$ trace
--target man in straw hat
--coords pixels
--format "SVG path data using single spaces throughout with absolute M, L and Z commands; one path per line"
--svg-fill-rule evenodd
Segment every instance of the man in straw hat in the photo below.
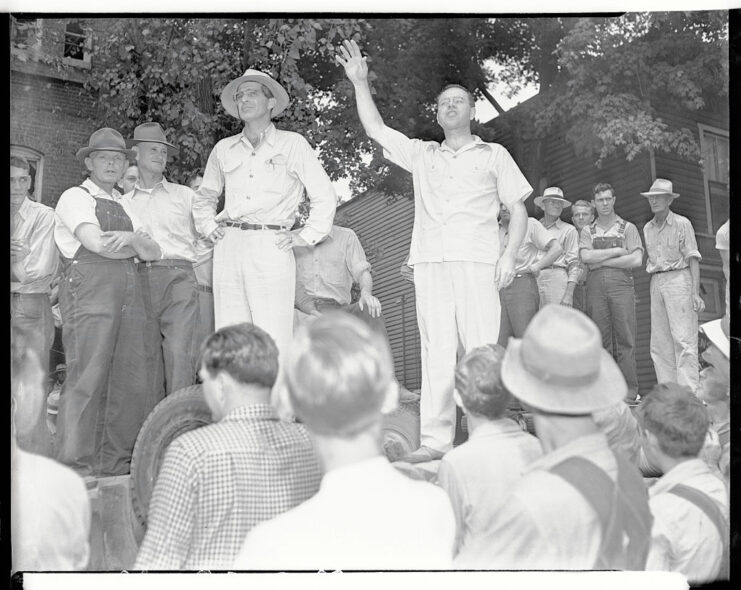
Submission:
M 542 195 L 535 198 L 533 202 L 545 212 L 539 223 L 556 239 L 564 252 L 552 263 L 544 265 L 537 277 L 541 308 L 550 303 L 562 304 L 571 306 L 573 301 L 573 288 L 567 289 L 569 284 L 576 285 L 581 273 L 577 263 L 579 258 L 578 247 L 579 237 L 575 227 L 561 220 L 560 216 L 564 208 L 572 206 L 570 202 L 564 198 L 562 189 L 558 187 L 549 187 L 544 190 Z
M 642 264 L 643 250 L 640 235 L 635 225 L 619 217 L 614 209 L 616 198 L 612 186 L 607 183 L 598 183 L 593 190 L 593 201 L 598 217 L 593 223 L 583 229 L 580 236 L 579 250 L 582 261 L 587 264 L 589 271 L 587 278 L 587 314 L 598 326 L 602 335 L 603 347 L 609 351 L 620 367 L 628 387 L 626 401 L 634 402 L 638 394 L 638 382 L 635 355 L 636 322 L 635 293 L 632 270 Z
M 118 475 L 128 473 L 131 454 L 139 428 L 156 402 L 152 377 L 146 367 L 154 352 L 146 338 L 146 320 L 142 284 L 133 259 L 156 260 L 162 255 L 159 245 L 143 232 L 143 224 L 114 188 L 131 153 L 119 131 L 103 127 L 91 135 L 88 145 L 77 152 L 77 157 L 89 171 L 89 177 L 80 185 L 66 190 L 58 200 L 55 215 L 55 239 L 62 257 L 63 274 L 59 295 L 63 326 L 63 340 L 67 363 L 67 373 L 61 397 L 57 425 L 56 457 L 83 475 Z
M 698 362 L 698 316 L 705 308 L 704 302 L 699 293 L 700 285 L 699 263 L 701 259 L 692 225 L 688 219 L 671 211 L 670 206 L 680 194 L 673 192 L 672 181 L 656 178 L 649 191 L 640 193 L 647 199 L 654 217 L 646 223 L 643 229 L 647 254 L 646 270 L 651 276 L 650 287 L 651 309 L 651 335 L 650 350 L 658 382 L 675 382 L 696 391 L 699 383 Z
M 601 344 L 601 336 L 596 325 L 582 313 L 564 306 L 548 304 L 534 317 L 522 339 L 510 339 L 502 367 L 502 381 L 509 391 L 533 412 L 536 433 L 546 454 L 532 464 L 484 535 L 480 536 L 480 546 L 471 548 L 469 556 L 459 556 L 461 566 L 510 569 L 643 569 L 649 548 L 651 520 L 646 489 L 639 471 L 620 454 L 612 451 L 605 436 L 594 421 L 592 413 L 616 404 L 625 396 L 626 384 L 618 366 Z
M 244 123 L 243 130 L 239 134 L 219 141 L 210 154 L 194 204 L 193 211 L 198 231 L 215 242 L 213 258 L 213 284 L 216 328 L 247 321 L 262 327 L 274 338 L 280 351 L 286 347 L 292 337 L 295 284 L 295 262 L 292 247 L 317 244 L 330 231 L 336 206 L 335 192 L 313 149 L 305 139 L 297 133 L 276 129 L 271 120 L 284 111 L 290 100 L 281 84 L 267 74 L 249 68 L 243 75 L 231 81 L 221 93 L 221 102 L 228 113 Z M 290 231 L 305 188 L 312 205 L 303 229 Z M 219 215 L 215 214 L 218 198 L 225 189 L 225 208 Z
M 414 269 L 417 314 L 422 349 L 421 422 L 421 447 L 404 459 L 410 462 L 423 462 L 438 459 L 453 446 L 456 414 L 452 393 L 458 343 L 467 351 L 481 345 L 496 342 L 499 334 L 500 304 L 497 289 L 505 289 L 514 278 L 516 253 L 525 235 L 527 213 L 523 202 L 533 190 L 506 149 L 498 144 L 485 142 L 471 134 L 471 122 L 475 117 L 474 97 L 461 85 L 447 85 L 437 97 L 437 121 L 446 135 L 442 144 L 409 138 L 385 124 L 375 105 L 368 82 L 368 65 L 355 41 L 345 41 L 336 58 L 354 86 L 358 113 L 367 135 L 382 146 L 386 157 L 414 175 L 415 217 L 409 262 Z M 510 210 L 509 243 L 500 256 L 498 226 L 500 201 Z
M 197 345 L 195 338 L 199 312 L 197 286 L 193 265 L 197 258 L 196 244 L 199 237 L 195 229 L 192 214 L 194 193 L 189 187 L 169 181 L 164 175 L 167 162 L 178 154 L 179 149 L 167 141 L 164 131 L 157 122 L 147 122 L 135 127 L 133 139 L 129 141 L 135 154 L 140 176 L 132 192 L 124 196 L 143 223 L 146 231 L 162 248 L 162 257 L 158 260 L 137 263 L 138 270 L 144 279 L 147 309 L 152 318 L 152 335 L 161 354 L 152 360 L 160 374 L 164 368 L 165 390 L 168 394 L 193 384 L 195 380 Z

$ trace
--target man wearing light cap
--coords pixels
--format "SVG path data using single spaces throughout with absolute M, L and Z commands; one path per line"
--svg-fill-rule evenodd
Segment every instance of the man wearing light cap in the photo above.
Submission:
M 647 255 L 646 272 L 651 275 L 650 289 L 651 303 L 651 339 L 650 350 L 658 382 L 662 383 L 673 382 L 687 387 L 695 393 L 698 386 L 698 370 L 697 331 L 698 315 L 706 308 L 699 293 L 700 285 L 699 262 L 701 258 L 691 222 L 686 218 L 671 211 L 670 204 L 680 195 L 673 191 L 672 181 L 656 178 L 649 191 L 640 193 L 647 199 L 654 217 L 644 225 L 644 233 Z
M 608 352 L 602 349 L 599 328 L 582 313 L 564 306 L 548 304 L 533 318 L 522 339 L 511 339 L 502 365 L 502 381 L 512 394 L 533 411 L 536 433 L 546 454 L 531 465 L 491 524 L 479 547 L 471 547 L 469 555 L 457 557 L 461 567 L 508 569 L 614 569 L 641 570 L 645 565 L 649 547 L 652 518 L 648 506 L 647 492 L 639 471 L 619 453 L 613 453 L 591 414 L 616 404 L 626 395 L 626 384 L 619 368 Z
M 195 331 L 199 314 L 197 286 L 193 265 L 197 258 L 196 243 L 198 239 L 192 216 L 193 192 L 189 187 L 169 181 L 164 175 L 167 162 L 179 153 L 178 148 L 167 141 L 164 131 L 157 122 L 147 122 L 135 127 L 132 143 L 139 171 L 139 177 L 132 191 L 124 196 L 143 223 L 146 231 L 162 248 L 162 258 L 155 261 L 137 263 L 138 271 L 144 280 L 146 305 L 152 320 L 152 336 L 156 350 L 161 351 L 151 362 L 156 363 L 158 373 L 164 372 L 165 393 L 169 394 L 195 383 L 196 355 Z
M 277 81 L 265 73 L 250 68 L 241 76 L 231 81 L 221 93 L 221 102 L 228 113 L 245 124 L 241 133 L 219 141 L 211 152 L 193 206 L 196 227 L 201 235 L 214 241 L 213 283 L 215 322 L 216 329 L 236 323 L 251 322 L 263 328 L 274 338 L 280 351 L 286 348 L 292 334 L 295 285 L 295 262 L 292 247 L 317 244 L 331 230 L 336 204 L 335 192 L 312 147 L 303 137 L 296 133 L 276 129 L 271 120 L 285 110 L 289 102 L 288 94 Z M 290 232 L 304 189 L 311 203 L 310 215 L 302 229 Z M 217 217 L 216 206 L 222 189 L 225 193 L 225 209 Z

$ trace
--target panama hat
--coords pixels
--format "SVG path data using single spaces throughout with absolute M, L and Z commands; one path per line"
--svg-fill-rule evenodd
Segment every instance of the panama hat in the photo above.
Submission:
M 665 179 L 657 178 L 650 187 L 649 191 L 640 193 L 641 195 L 646 197 L 653 196 L 669 196 L 675 198 L 679 197 L 678 193 L 673 192 L 673 186 L 671 181 Z
M 729 338 L 726 332 L 727 328 L 722 319 L 717 319 L 705 323 L 700 326 L 700 330 L 703 332 L 710 342 L 718 348 L 727 359 L 730 359 L 730 343 Z
M 274 117 L 283 112 L 289 103 L 289 97 L 286 91 L 277 81 L 267 74 L 254 69 L 247 69 L 243 75 L 233 80 L 222 90 L 221 97 L 221 101 L 226 111 L 235 118 L 240 118 L 237 106 L 234 100 L 234 96 L 241 84 L 251 81 L 257 82 L 267 87 L 271 92 L 276 101 L 276 103 L 271 112 L 271 116 Z
M 150 142 L 164 144 L 167 148 L 168 158 L 179 155 L 179 148 L 167 141 L 165 134 L 159 123 L 153 122 L 146 122 L 137 126 L 134 131 L 134 135 L 133 139 L 128 140 L 127 143 L 130 147 L 141 142 Z
M 584 415 L 613 406 L 625 398 L 627 391 L 626 382 L 618 366 L 612 357 L 602 346 L 601 334 L 596 324 L 584 314 L 571 308 L 555 304 L 548 304 L 534 316 L 524 333 L 522 339 L 510 338 L 502 366 L 502 381 L 509 391 L 521 401 L 537 410 L 549 413 L 573 415 Z
M 122 135 L 117 130 L 106 127 L 97 130 L 90 136 L 88 146 L 79 149 L 76 154 L 76 158 L 81 161 L 88 157 L 93 151 L 110 151 L 121 152 L 128 158 L 133 158 L 133 151 L 126 148 L 126 143 Z
M 547 198 L 556 200 L 560 200 L 564 205 L 564 207 L 571 207 L 571 202 L 564 198 L 562 189 L 558 187 L 549 187 L 544 190 L 543 195 L 536 197 L 534 200 L 535 205 L 543 209 L 542 204 L 543 200 Z

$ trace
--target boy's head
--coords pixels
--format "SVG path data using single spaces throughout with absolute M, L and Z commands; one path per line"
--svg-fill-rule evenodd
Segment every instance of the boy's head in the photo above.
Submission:
M 511 398 L 509 391 L 505 388 L 501 380 L 501 364 L 506 350 L 498 344 L 491 344 L 476 348 L 464 356 L 457 365 L 455 373 L 455 389 L 458 398 L 467 412 L 493 420 L 501 417 L 507 408 Z
M 387 342 L 360 320 L 342 312 L 335 312 L 322 315 L 298 331 L 287 354 L 285 364 L 285 381 L 291 406 L 297 417 L 315 434 L 334 437 L 351 437 L 379 422 L 382 414 L 395 408 L 398 398 L 398 387 L 394 379 L 391 355 Z

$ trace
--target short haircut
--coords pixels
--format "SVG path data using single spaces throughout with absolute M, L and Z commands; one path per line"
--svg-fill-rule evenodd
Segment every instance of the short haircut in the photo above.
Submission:
M 674 383 L 657 384 L 646 397 L 641 399 L 641 403 L 637 409 L 637 418 L 643 429 L 657 437 L 660 450 L 672 458 L 683 458 L 696 457 L 702 449 L 709 427 L 709 417 L 703 403 L 687 388 Z
M 200 363 L 207 372 L 213 376 L 224 371 L 238 382 L 244 384 L 252 384 L 272 388 L 276 380 L 278 369 L 278 349 L 272 337 L 262 329 L 252 324 L 242 323 L 222 328 L 209 336 L 203 344 Z
M 10 158 L 10 166 L 15 167 L 26 170 L 30 172 L 30 164 L 27 159 L 21 156 L 11 155 Z
M 393 364 L 388 344 L 384 338 L 359 319 L 342 312 L 333 312 L 322 315 L 298 331 L 285 359 L 285 381 L 292 407 L 297 417 L 314 433 L 337 437 L 351 437 L 376 423 L 381 417 L 381 409 L 393 379 Z
M 572 204 L 572 212 L 574 208 L 579 207 L 589 208 L 592 212 L 593 214 L 594 210 L 594 207 L 592 203 L 588 201 L 584 200 L 578 200 Z
M 500 418 L 506 410 L 511 399 L 511 394 L 502 383 L 501 376 L 501 365 L 505 352 L 505 348 L 497 344 L 489 344 L 474 349 L 463 357 L 458 364 L 455 371 L 455 387 L 459 394 L 466 409 L 475 414 L 491 419 Z
M 608 183 L 603 182 L 595 185 L 593 189 L 593 196 L 595 196 L 599 193 L 609 191 L 614 198 L 615 194 L 613 187 Z
M 465 91 L 469 98 L 469 103 L 471 107 L 475 107 L 475 99 L 472 93 L 465 87 L 459 84 L 454 83 L 452 84 L 447 84 L 438 94 L 436 98 L 436 104 L 439 103 L 440 96 L 447 90 L 451 88 L 457 88 L 461 89 Z

